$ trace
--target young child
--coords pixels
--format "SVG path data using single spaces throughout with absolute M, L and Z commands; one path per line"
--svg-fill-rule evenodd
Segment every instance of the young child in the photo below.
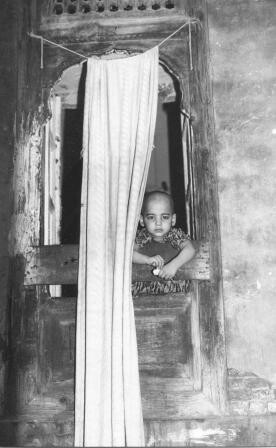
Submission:
M 176 215 L 174 211 L 173 201 L 171 197 L 168 193 L 160 191 L 155 191 L 146 193 L 140 218 L 140 223 L 143 228 L 137 234 L 134 247 L 133 258 L 134 263 L 151 265 L 157 269 L 156 275 L 162 279 L 169 280 L 173 278 L 180 267 L 184 264 L 192 259 L 195 253 L 195 250 L 188 236 L 180 229 L 174 228 L 176 220 Z M 165 243 L 170 243 L 168 244 L 177 250 L 174 254 L 174 258 L 167 262 L 159 252 L 164 252 L 161 247 Z M 146 255 L 142 249 L 147 247 L 148 245 L 152 245 L 151 249 L 157 250 L 155 255 Z

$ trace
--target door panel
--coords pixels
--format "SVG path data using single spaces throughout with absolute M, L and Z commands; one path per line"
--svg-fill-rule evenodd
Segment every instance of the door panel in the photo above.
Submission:
M 192 376 L 192 348 L 190 326 L 190 321 L 191 298 L 179 295 L 176 296 L 174 301 L 174 296 L 170 295 L 162 301 L 158 301 L 159 295 L 154 303 L 152 303 L 149 296 L 134 300 L 136 325 L 137 339 L 139 350 L 139 366 L 140 372 L 143 376 L 170 377 L 174 377 L 185 378 L 186 382 L 190 384 Z M 170 302 L 168 307 L 166 301 Z
M 189 293 L 181 293 L 141 295 L 134 298 L 134 304 L 138 349 L 140 378 L 144 420 L 162 420 L 186 418 L 202 418 L 208 415 L 217 415 L 219 411 L 215 403 L 203 393 L 204 387 L 202 380 L 202 365 L 200 340 L 197 287 L 195 283 Z

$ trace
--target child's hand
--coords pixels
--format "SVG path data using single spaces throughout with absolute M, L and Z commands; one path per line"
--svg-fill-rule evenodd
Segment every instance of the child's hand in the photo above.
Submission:
M 156 268 L 161 269 L 163 268 L 164 264 L 164 259 L 159 255 L 155 255 L 157 256 L 149 257 L 148 258 L 148 264 Z
M 168 280 L 172 279 L 175 275 L 177 271 L 177 269 L 173 263 L 171 261 L 164 266 L 163 267 L 157 275 L 163 279 Z

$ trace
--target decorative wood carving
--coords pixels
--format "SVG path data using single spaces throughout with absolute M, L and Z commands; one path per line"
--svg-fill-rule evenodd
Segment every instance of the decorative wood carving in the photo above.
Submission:
M 136 13 L 144 14 L 151 13 L 156 13 L 163 10 L 168 11 L 179 9 L 179 0 L 50 0 L 44 11 L 44 15 L 50 16 L 55 15 L 59 16 L 66 15 L 78 16 L 93 15 L 103 15 L 101 16 L 123 14 L 127 16 Z

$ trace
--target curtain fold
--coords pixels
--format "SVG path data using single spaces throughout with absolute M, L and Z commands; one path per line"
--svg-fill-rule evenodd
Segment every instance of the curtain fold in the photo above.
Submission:
M 75 425 L 75 446 L 144 446 L 144 440 L 135 325 L 131 291 L 131 272 L 133 243 L 145 187 L 153 141 L 156 117 L 158 86 L 158 47 L 139 55 L 120 59 L 104 59 L 92 58 L 88 59 L 85 99 L 83 143 L 83 166 L 78 291 L 76 342 Z

